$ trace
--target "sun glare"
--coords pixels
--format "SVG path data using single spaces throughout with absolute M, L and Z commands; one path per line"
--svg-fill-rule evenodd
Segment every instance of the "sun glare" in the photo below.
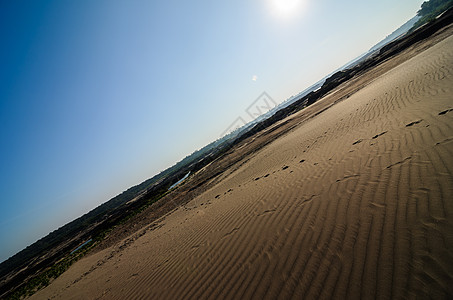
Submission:
M 292 15 L 299 11 L 302 8 L 304 0 L 271 0 L 271 4 L 273 12 L 277 15 L 283 17 L 287 17 Z

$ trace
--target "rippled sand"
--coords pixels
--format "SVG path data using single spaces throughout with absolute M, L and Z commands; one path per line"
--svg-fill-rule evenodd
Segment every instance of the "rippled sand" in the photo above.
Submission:
M 36 298 L 128 299 L 133 298 L 199 299 L 278 298 L 316 299 L 339 298 L 419 298 L 452 296 L 453 266 L 453 35 L 423 52 L 375 78 L 369 74 L 360 88 L 339 100 L 335 92 L 308 109 L 314 110 L 326 103 L 337 103 L 308 117 L 306 110 L 289 117 L 296 126 L 238 164 L 214 187 L 152 226 L 115 246 L 81 260 L 48 287 L 36 294 Z

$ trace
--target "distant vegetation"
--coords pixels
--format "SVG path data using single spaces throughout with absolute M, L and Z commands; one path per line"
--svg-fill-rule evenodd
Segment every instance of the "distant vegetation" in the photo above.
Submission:
M 450 8 L 453 7 L 453 0 L 428 0 L 430 1 L 426 1 L 421 5 L 421 9 L 417 12 L 417 15 L 421 17 L 418 21 L 414 24 L 413 29 L 415 29 L 427 23 L 432 21 L 440 14 Z
M 74 263 L 99 244 L 115 227 L 125 223 L 129 219 L 136 215 L 167 194 L 167 185 L 159 185 L 145 192 L 145 196 L 130 204 L 112 207 L 113 203 L 120 200 L 125 201 L 140 192 L 139 185 L 121 194 L 87 214 L 55 231 L 20 252 L 0 265 L 3 273 L 2 277 L 27 266 L 27 270 L 16 275 L 12 280 L 1 286 L 0 293 L 0 298 L 13 299 L 20 299 L 25 296 L 30 296 L 40 289 L 47 286 L 51 281 L 61 275 Z M 93 238 L 78 250 L 72 250 L 88 237 Z M 75 239 L 71 234 L 75 235 L 83 233 L 79 238 Z M 60 250 L 53 254 L 46 254 L 56 249 Z M 42 261 L 36 263 L 29 263 L 37 259 Z M 68 245 L 64 242 L 68 240 L 73 240 Z M 92 219 L 97 215 L 99 220 Z M 145 181 L 144 186 L 150 183 Z M 136 194 L 131 191 L 136 189 Z M 16 261 L 18 265 L 12 265 Z M 103 213 L 107 215 L 99 215 Z
M 8 295 L 8 299 L 21 299 L 24 297 L 31 296 L 37 291 L 45 287 L 50 284 L 50 282 L 59 276 L 63 273 L 75 262 L 84 256 L 87 252 L 93 248 L 95 244 L 91 241 L 73 253 L 56 263 L 51 267 L 42 272 L 38 275 L 34 276 L 18 289 L 13 293 Z
M 26 295 L 30 295 L 41 288 L 46 286 L 53 279 L 57 277 L 67 269 L 73 263 L 104 239 L 115 228 L 141 212 L 164 196 L 169 193 L 168 189 L 190 171 L 192 173 L 196 172 L 211 162 L 230 148 L 229 140 L 235 135 L 230 134 L 211 143 L 203 148 L 192 153 L 176 164 L 140 184 L 130 188 L 119 195 L 100 205 L 86 214 L 52 232 L 0 264 L 0 298 L 16 299 Z M 77 251 L 74 256 L 69 253 L 89 238 L 93 240 L 88 247 L 83 247 L 84 251 Z M 6 280 L 10 275 L 14 275 L 10 279 Z

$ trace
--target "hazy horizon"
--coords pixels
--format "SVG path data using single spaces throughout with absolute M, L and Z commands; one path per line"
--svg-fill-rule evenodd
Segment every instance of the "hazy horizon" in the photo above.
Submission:
M 3 246 L 0 253 L 0 263 L 47 234 L 80 216 L 132 186 L 152 177 L 196 150 L 219 138 L 223 132 L 264 90 L 279 103 L 307 88 L 328 74 L 364 53 L 415 15 L 423 1 L 382 2 L 283 0 L 284 4 L 275 4 L 273 0 L 252 2 L 204 3 L 200 1 L 188 3 L 171 2 L 158 3 L 111 1 L 88 2 L 48 1 L 23 7 L 18 3 L 2 3 L 2 52 L 1 90 L 2 171 L 1 185 L 2 189 L 0 242 Z

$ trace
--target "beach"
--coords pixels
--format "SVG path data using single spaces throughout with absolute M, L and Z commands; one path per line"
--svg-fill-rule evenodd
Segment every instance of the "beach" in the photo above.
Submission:
M 80 260 L 47 287 L 33 295 L 32 299 L 225 299 L 251 298 L 260 299 L 290 299 L 447 298 L 453 295 L 453 124 L 453 37 L 451 33 L 438 41 L 428 40 L 342 85 L 311 106 L 287 117 L 242 145 L 251 148 L 255 142 L 265 144 L 254 152 L 242 157 L 214 180 L 207 190 L 153 223 L 139 229 L 121 241 Z

